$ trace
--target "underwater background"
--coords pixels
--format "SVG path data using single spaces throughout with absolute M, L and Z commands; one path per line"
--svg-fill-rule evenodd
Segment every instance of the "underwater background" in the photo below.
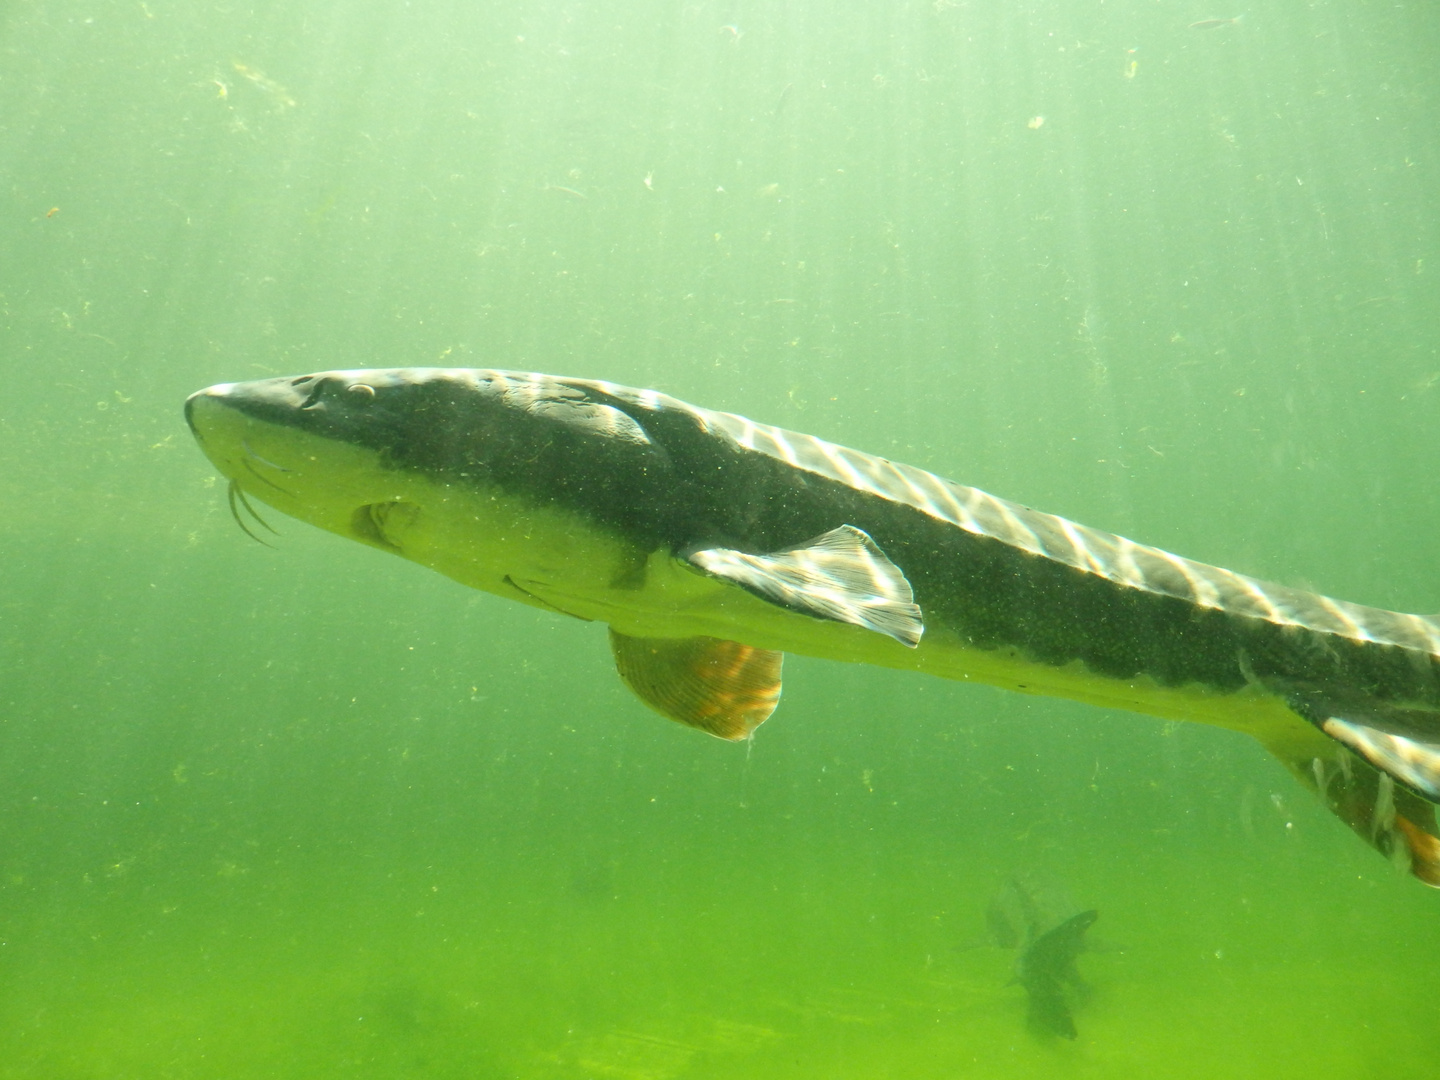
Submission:
M 1243 735 L 893 672 L 790 657 L 782 706 L 750 745 L 727 745 L 650 714 L 615 677 L 603 630 L 474 592 L 416 566 L 272 514 L 268 549 L 234 527 L 221 481 L 184 429 L 182 399 L 207 384 L 338 367 L 491 366 L 617 380 L 850 445 L 1210 563 L 1379 607 L 1440 611 L 1440 14 L 1432 4 L 1268 0 L 1232 10 L 1200 0 L 735 0 L 7 1 L 0 16 L 0 1080 L 338 1077 L 575 1080 L 999 1077 L 1431 1078 L 1440 1070 L 1440 896 L 1391 869 Z M 985 944 L 987 903 L 1013 872 L 1048 874 L 1099 915 L 1073 1044 L 1028 1031 L 1012 953 Z

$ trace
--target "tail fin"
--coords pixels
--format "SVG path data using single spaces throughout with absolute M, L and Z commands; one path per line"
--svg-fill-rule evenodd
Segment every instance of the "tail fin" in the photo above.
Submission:
M 1429 886 L 1440 888 L 1440 837 L 1433 806 L 1344 746 L 1306 725 L 1307 730 L 1298 727 L 1281 738 L 1260 740 L 1304 786 L 1316 794 L 1328 808 L 1373 848 Z
M 1375 767 L 1431 802 L 1440 801 L 1440 736 L 1436 732 L 1440 717 L 1434 709 L 1399 706 L 1367 700 L 1347 700 L 1346 696 L 1315 690 L 1299 690 L 1287 696 L 1291 709 L 1327 735 L 1350 748 Z

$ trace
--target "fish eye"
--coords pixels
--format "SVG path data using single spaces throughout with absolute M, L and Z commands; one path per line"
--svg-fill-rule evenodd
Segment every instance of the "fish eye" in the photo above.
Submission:
M 373 398 L 376 393 L 375 389 L 370 385 L 363 383 L 355 383 L 348 386 L 347 389 L 350 393 L 362 398 Z

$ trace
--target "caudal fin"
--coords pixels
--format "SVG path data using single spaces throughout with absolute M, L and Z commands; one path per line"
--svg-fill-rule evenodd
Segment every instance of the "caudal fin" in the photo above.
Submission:
M 1423 798 L 1433 802 L 1440 801 L 1440 713 L 1428 709 L 1402 707 L 1369 700 L 1351 700 L 1321 691 L 1297 691 L 1288 696 L 1291 709 L 1330 737 L 1348 747 L 1371 764 Z
M 1390 774 L 1379 770 L 1340 741 L 1324 737 L 1316 726 L 1306 731 L 1298 728 L 1279 739 L 1261 739 L 1268 749 L 1340 819 L 1379 852 L 1429 886 L 1440 888 L 1440 835 L 1432 804 L 1405 787 L 1395 783 Z

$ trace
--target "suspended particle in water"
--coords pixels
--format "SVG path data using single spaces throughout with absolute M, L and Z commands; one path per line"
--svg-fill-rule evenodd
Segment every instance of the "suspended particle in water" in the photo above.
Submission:
M 1214 30 L 1226 27 L 1238 26 L 1244 16 L 1235 16 L 1235 17 L 1203 19 L 1189 24 L 1188 28 L 1192 30 Z

